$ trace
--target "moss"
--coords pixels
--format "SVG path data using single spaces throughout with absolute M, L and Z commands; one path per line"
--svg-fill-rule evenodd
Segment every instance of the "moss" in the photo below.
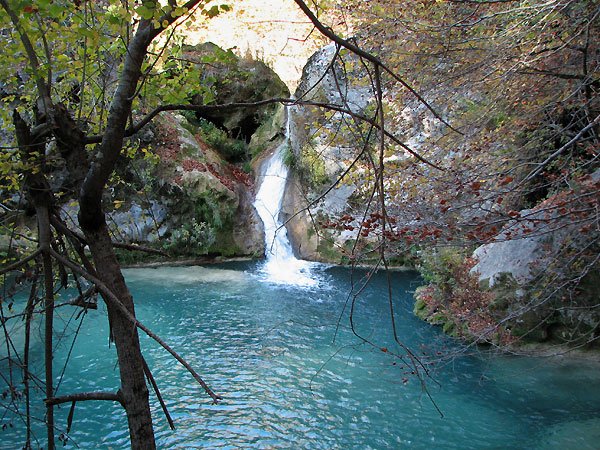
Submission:
M 210 247 L 208 253 L 213 254 L 219 255 L 224 257 L 243 256 L 247 256 L 245 252 L 235 243 L 232 236 L 231 229 L 224 230 L 219 230 L 216 234 L 214 243 Z
M 332 239 L 324 236 L 322 236 L 317 247 L 317 251 L 323 260 L 327 262 L 341 264 L 342 262 L 342 254 L 334 248 L 333 241 Z
M 193 135 L 199 132 L 200 122 L 195 116 L 195 113 L 192 111 L 181 111 L 180 114 L 187 120 L 179 122 L 182 127 L 186 130 Z
M 285 165 L 289 168 L 292 169 L 296 169 L 298 166 L 298 159 L 295 153 L 294 153 L 289 145 L 286 145 L 284 149 L 283 148 L 282 160 Z
M 300 172 L 301 177 L 306 185 L 316 189 L 329 183 L 329 176 L 328 176 L 325 164 L 321 158 L 320 155 L 312 145 L 308 144 L 302 147 L 300 156 L 296 156 L 295 168 Z
M 415 294 L 416 300 L 414 304 L 413 310 L 415 313 L 420 312 L 427 309 L 427 305 L 423 299 L 419 297 L 419 293 L 423 290 L 424 287 L 420 286 L 415 292 Z
M 449 335 L 451 337 L 457 338 L 458 336 L 458 328 L 455 322 L 453 321 L 448 321 L 443 324 L 442 328 L 445 334 Z
M 388 258 L 388 264 L 392 266 L 398 267 L 415 268 L 417 263 L 417 257 L 412 253 L 403 253 L 401 254 L 392 255 L 392 256 Z
M 241 162 L 249 160 L 249 156 L 247 150 L 247 144 L 243 141 L 230 137 L 226 131 L 218 127 L 213 123 L 203 119 L 197 120 L 198 125 L 197 130 L 194 134 L 198 133 L 204 142 L 205 142 L 219 154 L 225 161 L 232 162 Z
M 285 137 L 285 134 L 283 129 L 285 122 L 285 109 L 283 105 L 278 105 L 278 107 L 273 115 L 271 116 L 261 124 L 253 135 L 248 148 L 249 153 L 252 160 L 260 154 L 266 149 L 276 147 L 282 142 Z
M 430 314 L 427 320 L 429 322 L 435 325 L 441 325 L 445 327 L 447 323 L 451 322 L 454 323 L 451 317 L 445 313 L 439 312 L 435 312 L 437 313 Z

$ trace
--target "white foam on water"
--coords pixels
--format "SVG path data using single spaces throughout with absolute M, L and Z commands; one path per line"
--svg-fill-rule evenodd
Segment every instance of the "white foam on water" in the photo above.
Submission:
M 242 282 L 247 280 L 247 276 L 242 271 L 212 268 L 201 266 L 188 266 L 184 267 L 178 266 L 162 266 L 158 268 L 138 268 L 124 269 L 123 273 L 128 281 L 143 281 L 151 283 L 165 283 L 186 284 L 205 283 L 228 282 Z

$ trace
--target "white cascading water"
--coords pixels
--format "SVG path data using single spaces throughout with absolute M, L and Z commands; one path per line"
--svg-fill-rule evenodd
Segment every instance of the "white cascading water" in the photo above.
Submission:
M 290 284 L 304 286 L 314 286 L 318 284 L 317 280 L 310 276 L 310 262 L 297 259 L 294 254 L 287 236 L 286 227 L 279 221 L 279 216 L 288 174 L 288 169 L 282 160 L 285 147 L 289 138 L 289 113 L 288 115 L 286 134 L 286 141 L 277 148 L 268 162 L 263 174 L 261 183 L 254 202 L 254 206 L 263 222 L 265 231 L 266 261 L 263 268 L 267 281 L 284 284 Z

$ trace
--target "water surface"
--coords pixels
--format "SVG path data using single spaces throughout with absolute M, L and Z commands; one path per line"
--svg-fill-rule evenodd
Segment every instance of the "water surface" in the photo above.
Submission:
M 598 367 L 592 363 L 488 356 L 484 351 L 470 357 L 451 358 L 431 368 L 432 379 L 424 379 L 435 406 L 408 364 L 391 353 L 405 354 L 393 341 L 385 274 L 378 274 L 354 304 L 355 330 L 371 343 L 364 343 L 348 328 L 351 275 L 347 269 L 319 266 L 312 269 L 315 287 L 283 285 L 265 281 L 261 263 L 235 263 L 216 266 L 125 270 L 126 277 L 135 297 L 139 319 L 168 342 L 194 366 L 223 401 L 215 406 L 197 383 L 165 350 L 143 335 L 143 350 L 178 429 L 170 431 L 154 395 L 151 399 L 159 449 L 352 449 L 441 448 L 446 449 L 597 448 L 600 425 L 600 398 Z M 62 308 L 58 322 L 64 325 L 55 360 L 59 396 L 74 392 L 116 390 L 118 383 L 114 346 L 109 345 L 107 320 L 101 304 L 100 311 L 87 312 L 74 347 L 70 345 L 79 323 L 73 316 L 79 309 Z M 442 357 L 461 349 L 437 329 L 417 319 L 412 313 L 412 294 L 420 281 L 413 272 L 393 272 L 392 287 L 398 337 L 427 363 L 429 357 Z M 66 449 L 128 449 L 127 425 L 121 408 L 108 402 L 78 403 Z M 24 428 L 18 418 L 6 416 L 1 423 L 13 426 L 0 432 L 0 449 L 21 448 Z M 36 328 L 33 359 L 42 362 L 41 332 Z M 60 407 L 56 426 L 65 430 L 69 406 Z M 44 427 L 36 426 L 36 436 L 43 445 Z M 62 378 L 59 373 L 70 350 L 69 364 Z M 357 272 L 352 277 L 357 283 L 365 272 Z M 43 416 L 38 397 L 36 415 Z

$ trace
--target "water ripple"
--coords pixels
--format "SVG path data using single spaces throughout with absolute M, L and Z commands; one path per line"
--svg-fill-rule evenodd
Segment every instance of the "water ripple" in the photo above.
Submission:
M 431 394 L 446 416 L 442 420 L 415 378 L 391 356 L 376 349 L 392 343 L 385 294 L 385 277 L 377 278 L 355 305 L 357 328 L 379 344 L 374 348 L 361 344 L 346 327 L 337 329 L 337 341 L 332 343 L 339 317 L 347 325 L 347 313 L 341 313 L 349 290 L 348 273 L 338 269 L 323 269 L 322 276 L 328 280 L 326 289 L 309 290 L 268 284 L 252 276 L 252 267 L 237 264 L 224 269 L 184 270 L 168 288 L 164 280 L 174 275 L 172 269 L 128 270 L 127 278 L 138 301 L 137 312 L 140 320 L 176 348 L 224 400 L 215 406 L 189 374 L 158 345 L 142 335 L 143 350 L 178 429 L 171 431 L 154 396 L 151 400 L 159 449 L 333 449 L 356 450 L 403 448 L 430 449 L 535 448 L 538 442 L 549 442 L 550 436 L 560 436 L 561 448 L 587 448 L 578 432 L 593 429 L 600 417 L 600 398 L 597 367 L 571 369 L 547 364 L 537 371 L 527 360 L 470 358 L 458 360 L 451 366 L 441 367 L 434 374 L 442 387 L 430 383 Z M 117 389 L 118 383 L 114 346 L 108 346 L 106 318 L 101 312 L 90 312 L 59 393 Z M 71 439 L 64 448 L 127 449 L 128 445 L 127 426 L 122 408 L 107 402 L 81 402 L 76 408 Z M 394 284 L 399 311 L 406 311 L 399 326 L 404 342 L 416 349 L 425 342 L 433 349 L 454 345 L 437 330 L 415 319 L 409 309 L 413 299 L 407 291 L 415 283 L 415 274 L 396 274 Z M 23 432 L 16 429 L 0 436 L 0 448 L 13 449 L 22 444 Z M 59 408 L 56 422 L 64 427 L 69 408 Z M 57 351 L 57 361 L 63 360 L 67 345 Z M 45 414 L 39 401 L 37 414 Z

